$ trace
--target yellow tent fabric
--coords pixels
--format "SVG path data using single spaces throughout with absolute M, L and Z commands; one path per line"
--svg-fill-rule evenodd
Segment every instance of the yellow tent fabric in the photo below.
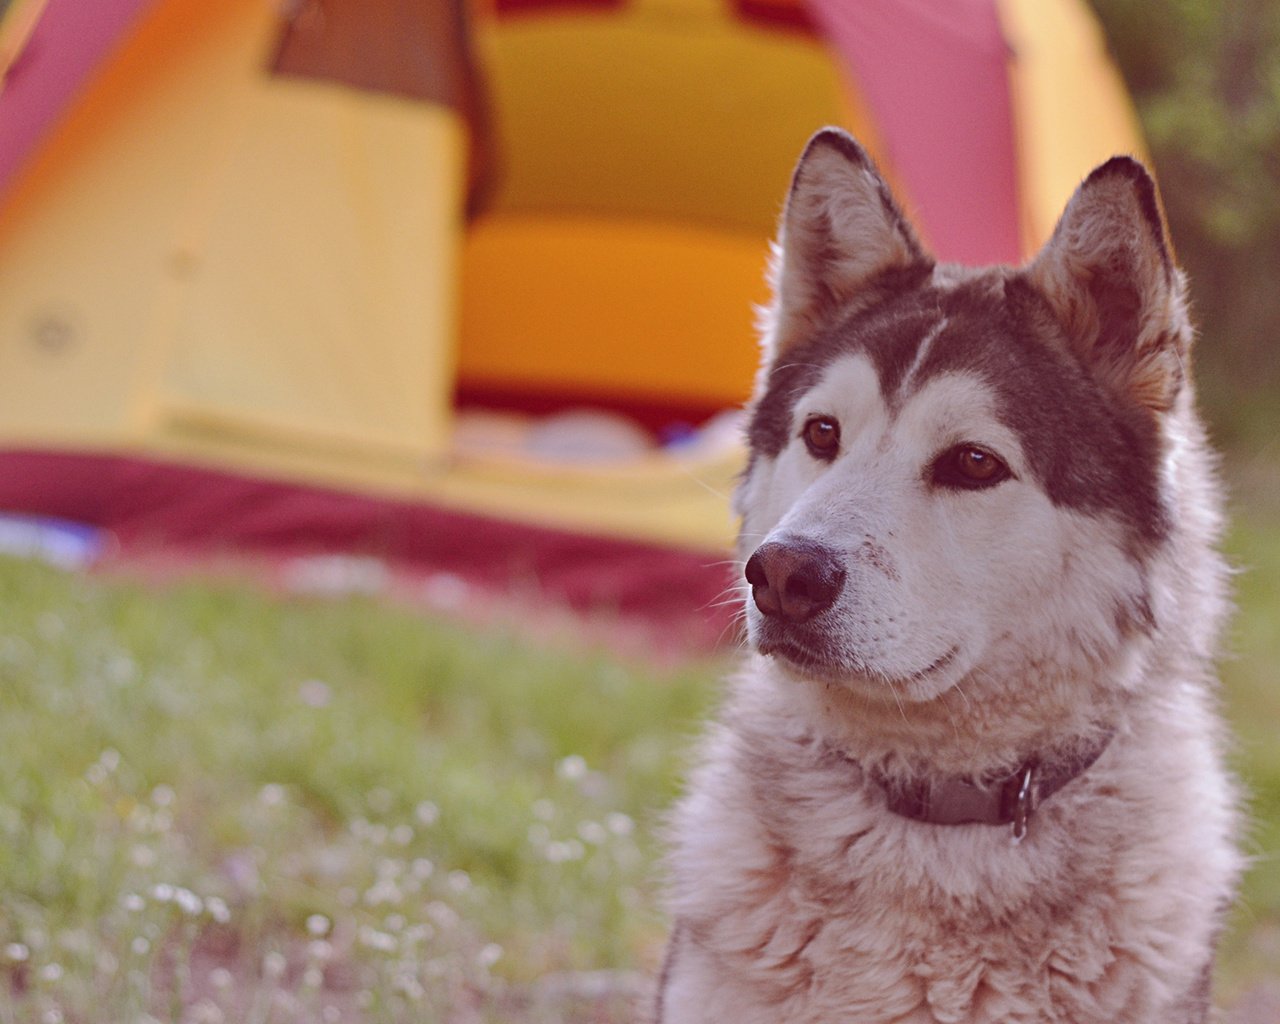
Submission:
M 467 235 L 463 251 L 459 382 L 465 395 L 508 394 L 518 386 L 537 393 L 597 396 L 601 400 L 734 406 L 746 400 L 754 373 L 753 304 L 764 302 L 768 244 L 796 155 L 816 125 L 842 123 L 873 145 L 875 131 L 822 41 L 813 35 L 746 24 L 719 0 L 638 0 L 607 16 L 594 9 L 551 9 L 542 16 L 493 19 L 481 24 L 480 44 L 487 61 L 498 145 L 505 173 L 490 208 Z
M 1002 24 L 1016 58 L 1009 64 L 1019 158 L 1023 169 L 1022 186 L 1023 253 L 1033 254 L 1047 238 L 1084 172 L 1120 153 L 1146 159 L 1141 131 L 1117 69 L 1111 61 L 1101 29 L 1083 5 L 1070 0 L 998 0 Z
M 452 283 L 464 135 L 452 113 L 432 106 L 260 73 L 277 25 L 272 5 L 247 0 L 211 5 L 176 0 L 159 5 L 99 78 L 0 212 L 0 313 L 8 343 L 0 351 L 11 394 L 0 406 L 0 429 L 7 438 L 55 438 L 63 443 L 167 445 L 207 430 L 269 435 L 270 443 L 362 446 L 420 457 L 442 453 L 447 442 L 448 394 L 439 384 L 452 374 L 454 289 Z

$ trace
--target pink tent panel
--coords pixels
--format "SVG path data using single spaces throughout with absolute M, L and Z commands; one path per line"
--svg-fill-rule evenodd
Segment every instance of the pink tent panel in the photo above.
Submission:
M 57 123 L 86 82 L 91 80 L 93 70 L 106 58 L 134 21 L 154 0 L 49 0 L 29 40 L 5 78 L 0 95 L 0 195 L 48 131 Z
M 1018 262 L 1020 255 L 1019 208 L 1013 120 L 1008 75 L 1008 49 L 993 0 L 808 0 L 815 17 L 848 65 L 872 113 L 892 166 L 912 200 L 911 214 L 925 226 L 928 244 L 939 258 L 970 264 Z

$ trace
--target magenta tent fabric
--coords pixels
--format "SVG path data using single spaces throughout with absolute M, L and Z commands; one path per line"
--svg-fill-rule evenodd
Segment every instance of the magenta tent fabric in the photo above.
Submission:
M 939 258 L 969 264 L 1020 261 L 1020 240 L 1013 122 L 1008 76 L 1008 49 L 993 0 L 808 0 L 812 12 L 855 78 L 874 118 L 891 165 L 915 204 L 911 212 L 926 229 L 928 244 Z
M 6 77 L 0 96 L 0 195 L 7 189 L 11 179 L 46 133 L 56 123 L 84 83 L 90 80 L 92 70 L 108 55 L 136 18 L 155 0 L 49 0 L 27 44 Z
M 227 557 L 252 558 L 259 569 L 301 558 L 329 554 L 362 555 L 382 560 L 410 583 L 452 573 L 483 592 L 495 594 L 530 593 L 552 604 L 603 617 L 651 624 L 657 649 L 666 653 L 711 649 L 737 637 L 736 610 L 722 601 L 731 577 L 722 552 L 695 550 L 529 525 L 417 502 L 283 482 L 149 458 L 104 454 L 13 449 L 0 452 L 0 510 L 97 527 L 107 532 L 105 565 L 163 557 L 173 563 L 210 564 Z

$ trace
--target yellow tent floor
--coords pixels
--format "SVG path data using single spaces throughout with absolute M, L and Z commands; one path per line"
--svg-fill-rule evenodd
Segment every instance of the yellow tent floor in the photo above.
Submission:
M 441 459 L 342 445 L 341 441 L 278 443 L 265 447 L 257 431 L 238 432 L 231 423 L 187 421 L 142 444 L 74 446 L 75 450 L 158 458 L 290 483 L 318 485 L 380 497 L 422 502 L 542 527 L 697 550 L 727 551 L 732 545 L 735 527 L 728 500 L 745 460 L 736 414 L 725 414 L 687 443 L 670 449 L 643 449 L 629 441 L 624 423 L 572 413 L 560 418 L 524 422 L 505 416 L 460 417 L 450 449 Z M 535 449 L 562 423 L 572 436 L 595 438 L 587 447 L 598 448 L 601 435 L 617 434 L 622 440 L 604 455 L 569 458 Z

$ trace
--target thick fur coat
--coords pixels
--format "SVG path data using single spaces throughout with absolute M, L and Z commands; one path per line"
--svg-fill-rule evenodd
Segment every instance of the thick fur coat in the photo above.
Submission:
M 659 1024 L 980 1024 L 1199 1024 L 1208 1018 L 1214 942 L 1239 873 L 1236 791 L 1223 767 L 1212 660 L 1225 607 L 1225 568 L 1214 548 L 1219 531 L 1218 489 L 1187 375 L 1192 332 L 1153 183 L 1139 163 L 1118 157 L 1082 183 L 1045 249 L 1025 267 L 970 270 L 935 263 L 924 250 L 864 151 L 845 133 L 819 132 L 800 159 L 783 217 L 749 427 L 750 459 L 737 496 L 749 652 L 671 819 L 669 910 L 674 924 L 656 1006 Z M 1059 766 L 1068 778 L 1017 823 L 938 824 L 890 807 L 890 793 L 966 783 L 981 791 L 1029 766 Z

